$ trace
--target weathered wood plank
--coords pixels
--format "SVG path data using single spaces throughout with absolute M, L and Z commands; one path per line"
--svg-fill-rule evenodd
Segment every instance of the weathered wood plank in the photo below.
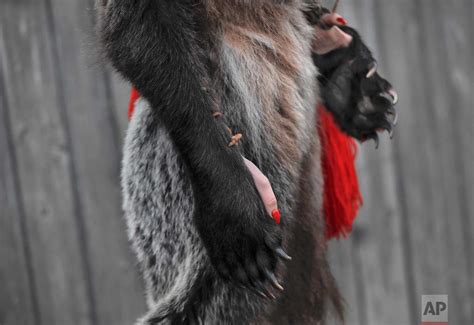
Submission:
M 446 145 L 452 148 L 451 154 L 454 161 L 454 168 L 449 171 L 451 179 L 449 190 L 453 189 L 459 201 L 451 204 L 458 204 L 462 229 L 451 229 L 451 236 L 456 236 L 464 241 L 460 245 L 467 253 L 464 257 L 467 269 L 466 278 L 454 279 L 454 287 L 465 286 L 462 290 L 463 296 L 458 296 L 462 301 L 454 301 L 455 311 L 466 315 L 465 319 L 469 319 L 472 324 L 474 320 L 474 282 L 472 278 L 474 271 L 474 242 L 472 237 L 474 233 L 474 170 L 471 165 L 474 160 L 474 145 L 472 141 L 474 137 L 474 108 L 473 95 L 474 87 L 473 83 L 474 63 L 473 59 L 474 49 L 474 39 L 472 33 L 474 26 L 474 3 L 469 0 L 456 0 L 451 2 L 437 1 L 436 6 L 436 12 L 440 25 L 439 33 L 441 37 L 438 46 L 443 53 L 443 57 L 438 64 L 443 73 L 446 90 L 449 95 L 446 111 L 448 111 L 450 132 Z M 465 284 L 466 279 L 470 285 L 470 295 L 468 297 L 466 291 L 469 286 Z M 448 217 L 454 212 L 449 205 Z M 456 269 L 464 266 L 456 264 Z M 457 256 L 462 259 L 461 251 Z M 456 247 L 450 248 L 457 252 Z
M 353 253 L 353 242 L 349 239 L 342 240 L 333 240 L 329 242 L 329 260 L 330 266 L 337 281 L 337 284 L 345 301 L 345 319 L 347 324 L 355 325 L 364 324 L 360 322 L 361 317 L 360 313 L 365 311 L 364 302 L 362 301 L 363 297 L 358 291 L 357 281 L 358 277 L 355 271 Z M 337 320 L 333 319 L 330 319 L 330 324 L 337 324 Z
M 451 67 L 446 64 L 447 53 L 444 37 L 453 37 L 448 34 L 443 35 L 441 21 L 457 22 L 460 16 L 454 11 L 440 9 L 445 1 L 440 0 L 432 1 L 425 0 L 421 2 L 423 10 L 420 29 L 423 34 L 433 33 L 442 37 L 425 37 L 425 50 L 429 53 L 426 66 L 427 94 L 432 102 L 428 105 L 431 109 L 432 123 L 431 136 L 437 140 L 433 150 L 439 157 L 436 162 L 439 178 L 437 186 L 438 194 L 442 196 L 442 209 L 438 219 L 445 229 L 445 242 L 448 255 L 443 259 L 447 264 L 452 266 L 449 273 L 445 275 L 447 279 L 450 304 L 450 322 L 463 324 L 470 322 L 469 284 L 472 280 L 468 270 L 468 256 L 464 238 L 465 217 L 462 211 L 462 197 L 460 185 L 464 179 L 463 172 L 457 168 L 462 164 L 461 146 L 457 139 L 459 116 L 455 111 L 469 109 L 465 107 L 452 106 L 456 101 L 454 93 L 450 91 L 449 81 L 446 77 L 451 71 Z M 454 37 L 466 37 L 459 27 L 453 28 L 452 35 L 458 34 Z M 450 3 L 453 7 L 457 3 L 463 2 L 467 4 L 464 0 L 457 0 Z M 431 257 L 435 259 L 435 253 Z
M 366 143 L 361 146 L 360 158 L 358 166 L 360 178 L 361 188 L 365 198 L 364 205 L 355 224 L 354 242 L 355 248 L 355 257 L 360 267 L 359 273 L 365 286 L 364 291 L 366 309 L 366 317 L 365 324 L 409 324 L 405 273 L 402 247 L 401 216 L 395 184 L 396 173 L 395 162 L 393 158 L 393 143 L 386 134 L 382 134 L 380 148 L 376 151 L 373 142 Z M 380 65 L 380 72 L 391 81 L 391 76 L 384 71 L 384 57 L 380 55 L 378 40 L 376 30 L 384 27 L 378 25 L 373 15 L 375 4 L 375 0 L 355 0 L 350 2 L 343 2 L 347 5 L 342 7 L 343 11 L 346 7 L 351 9 L 350 23 L 359 30 L 365 41 L 372 50 Z
M 54 73 L 56 67 L 51 53 L 46 16 L 42 2 L 36 1 L 1 1 L 0 6 L 0 28 L 3 33 L 4 42 L 9 46 L 2 47 L 2 51 L 8 114 L 10 118 L 11 130 L 24 206 L 25 217 L 29 238 L 36 289 L 40 296 L 38 300 L 40 318 L 37 323 L 46 324 L 89 324 L 91 320 L 91 308 L 88 297 L 83 257 L 79 244 L 78 226 L 76 218 L 76 209 L 72 187 L 67 135 L 61 121 L 56 84 Z
M 15 158 L 12 149 L 10 129 L 8 122 L 7 100 L 4 85 L 3 68 L 0 64 L 0 154 L 0 200 L 0 281 L 2 285 L 0 297 L 0 324 L 33 324 L 37 319 L 37 303 L 32 280 L 31 263 L 29 251 L 30 247 L 24 232 L 24 217 L 21 202 L 20 191 L 18 187 L 18 177 L 15 166 Z M 5 48 L 2 34 L 0 32 L 0 49 Z M 0 50 L 0 62 L 4 63 L 3 54 Z
M 432 30 L 440 20 L 430 15 L 429 10 L 438 2 L 428 1 L 415 2 L 409 1 L 379 3 L 377 15 L 386 28 L 381 30 L 381 41 L 384 45 L 383 57 L 387 60 L 388 68 L 400 90 L 402 100 L 399 105 L 402 111 L 398 135 L 395 141 L 396 157 L 399 170 L 399 189 L 404 220 L 402 224 L 407 237 L 404 249 L 408 269 L 409 301 L 413 323 L 420 322 L 419 302 L 421 294 L 449 294 L 451 300 L 458 302 L 467 297 L 466 263 L 461 260 L 466 256 L 458 237 L 454 236 L 462 227 L 455 188 L 450 181 L 450 173 L 453 168 L 451 149 L 445 138 L 448 120 L 443 119 L 443 111 L 449 111 L 448 104 L 442 101 L 443 91 L 441 82 L 444 78 L 439 70 L 442 59 L 433 42 L 440 38 L 427 36 L 436 34 Z M 461 324 L 469 322 L 465 314 L 452 312 L 455 307 L 450 309 L 450 321 Z M 458 285 L 450 279 L 457 277 L 465 285 Z
M 407 278 L 405 282 L 408 293 L 408 315 L 410 315 L 410 323 L 419 323 L 419 307 L 421 281 L 419 274 L 415 276 L 413 251 L 423 242 L 418 232 L 432 231 L 427 228 L 421 230 L 424 226 L 420 224 L 426 216 L 432 214 L 434 209 L 429 203 L 433 198 L 427 190 L 432 187 L 428 180 L 422 178 L 427 172 L 423 162 L 428 160 L 424 142 L 418 136 L 419 132 L 425 132 L 419 125 L 423 114 L 419 114 L 418 109 L 426 104 L 422 95 L 421 78 L 417 72 L 422 60 L 418 55 L 417 20 L 415 10 L 411 1 L 399 1 L 395 2 L 384 2 L 376 5 L 377 24 L 384 26 L 379 33 L 381 57 L 383 57 L 386 70 L 392 77 L 401 97 L 398 107 L 400 111 L 400 122 L 397 128 L 397 135 L 394 141 L 394 156 L 396 164 L 397 178 L 396 184 L 402 218 L 401 225 L 404 237 L 403 249 L 407 271 Z M 434 247 L 442 246 L 438 239 L 432 242 Z M 413 231 L 412 223 L 419 225 L 418 229 Z M 419 79 L 414 79 L 414 74 Z
M 122 217 L 120 180 L 119 175 L 121 156 L 121 148 L 118 127 L 115 123 L 113 98 L 111 98 L 109 80 L 105 72 L 98 67 L 88 68 L 94 50 L 86 47 L 81 48 L 84 39 L 93 35 L 93 14 L 82 2 L 74 0 L 51 0 L 51 10 L 49 18 L 54 24 L 51 31 L 57 55 L 56 67 L 60 74 L 61 106 L 64 110 L 71 138 L 71 152 L 74 162 L 74 171 L 85 231 L 85 245 L 89 258 L 97 324 L 110 324 L 117 323 L 130 324 L 145 311 L 145 303 L 139 273 L 126 236 L 125 223 Z M 126 109 L 122 114 L 126 121 Z

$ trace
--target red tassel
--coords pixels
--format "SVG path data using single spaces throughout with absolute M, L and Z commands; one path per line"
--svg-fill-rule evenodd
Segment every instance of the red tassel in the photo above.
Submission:
M 326 218 L 326 235 L 328 240 L 337 237 L 346 236 L 352 229 L 352 225 L 363 202 L 360 192 L 358 182 L 355 166 L 355 159 L 357 151 L 357 146 L 354 140 L 342 132 L 335 122 L 331 113 L 327 111 L 325 107 L 319 106 L 319 112 L 320 124 L 319 129 L 322 147 L 322 166 L 325 186 L 324 191 L 324 201 L 323 205 Z
M 138 91 L 133 87 L 131 91 L 131 94 L 128 109 L 128 119 L 130 120 L 132 117 L 134 110 L 136 101 L 139 99 L 140 95 Z
M 330 113 L 321 105 L 319 109 L 320 124 L 319 129 L 322 147 L 322 165 L 324 180 L 324 201 L 323 206 L 326 219 L 326 236 L 328 240 L 337 237 L 346 236 L 351 231 L 353 222 L 356 217 L 358 210 L 363 202 L 359 189 L 358 180 L 355 168 L 355 159 L 357 151 L 357 146 L 354 140 L 342 132 L 336 124 L 331 113 Z M 128 110 L 128 118 L 131 119 L 136 102 L 140 96 L 137 90 L 133 87 Z

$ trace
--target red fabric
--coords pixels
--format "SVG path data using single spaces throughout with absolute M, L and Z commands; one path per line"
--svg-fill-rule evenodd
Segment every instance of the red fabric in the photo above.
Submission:
M 324 200 L 323 205 L 326 218 L 326 235 L 328 240 L 337 237 L 346 236 L 352 229 L 352 224 L 363 201 L 360 193 L 357 175 L 355 167 L 355 159 L 357 151 L 357 146 L 354 140 L 342 132 L 335 122 L 331 113 L 327 111 L 325 107 L 318 106 L 320 122 L 319 129 L 322 147 L 322 166 L 325 186 L 324 191 Z
M 140 95 L 138 91 L 134 88 L 132 88 L 131 95 L 128 108 L 128 119 L 130 120 L 132 117 L 135 105 L 135 102 L 139 99 Z
M 337 237 L 346 236 L 352 230 L 352 224 L 363 201 L 359 189 L 358 180 L 355 168 L 355 159 L 357 150 L 357 146 L 354 140 L 342 132 L 336 124 L 331 114 L 322 106 L 318 106 L 320 121 L 319 130 L 322 147 L 322 165 L 325 185 L 323 206 L 326 218 L 326 236 L 328 240 Z M 131 119 L 134 109 L 135 103 L 140 96 L 137 90 L 133 88 L 131 95 L 128 112 L 129 119 Z

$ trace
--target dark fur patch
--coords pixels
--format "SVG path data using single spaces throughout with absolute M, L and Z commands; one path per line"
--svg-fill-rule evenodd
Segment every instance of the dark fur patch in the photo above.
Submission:
M 271 324 L 317 324 L 325 318 L 327 310 L 327 302 L 331 303 L 338 316 L 343 319 L 344 310 L 341 296 L 331 273 L 326 257 L 327 245 L 325 235 L 325 225 L 321 205 L 322 200 L 321 193 L 318 189 L 322 187 L 320 160 L 319 154 L 320 150 L 318 142 L 314 142 L 311 151 L 304 161 L 300 181 L 299 196 L 296 213 L 297 217 L 291 227 L 288 243 L 289 253 L 293 258 L 286 271 L 285 280 L 285 286 L 286 290 L 270 318 Z

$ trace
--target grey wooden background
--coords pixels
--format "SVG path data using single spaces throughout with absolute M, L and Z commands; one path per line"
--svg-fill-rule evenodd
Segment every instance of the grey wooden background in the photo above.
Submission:
M 143 289 L 133 257 L 128 248 L 120 206 L 119 170 L 121 144 L 126 126 L 126 107 L 129 87 L 98 63 L 92 30 L 94 20 L 91 0 L 0 0 L 0 325 L 129 324 L 145 310 Z M 473 60 L 473 1 L 467 0 L 344 0 L 341 9 L 348 20 L 360 30 L 379 57 L 381 70 L 396 86 L 400 94 L 400 122 L 393 142 L 384 137 L 380 149 L 376 151 L 371 143 L 362 145 L 359 162 L 360 180 L 365 197 L 365 203 L 350 239 L 330 243 L 331 262 L 348 304 L 348 325 L 418 324 L 420 320 L 421 294 L 449 294 L 450 324 L 473 324 L 474 279 L 474 182 L 473 163 L 474 159 Z

